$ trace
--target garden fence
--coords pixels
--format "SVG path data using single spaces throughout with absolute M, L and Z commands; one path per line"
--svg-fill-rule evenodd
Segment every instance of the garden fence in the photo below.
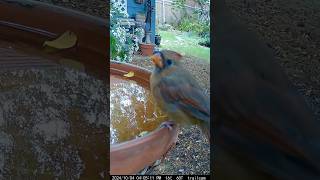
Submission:
M 171 24 L 175 24 L 179 22 L 182 17 L 183 13 L 182 10 L 176 9 L 174 9 L 173 1 L 171 0 L 156 0 L 156 24 L 162 24 L 166 23 Z M 185 4 L 186 10 L 186 12 L 191 14 L 194 10 L 200 10 L 200 8 L 192 1 L 187 1 L 186 6 Z

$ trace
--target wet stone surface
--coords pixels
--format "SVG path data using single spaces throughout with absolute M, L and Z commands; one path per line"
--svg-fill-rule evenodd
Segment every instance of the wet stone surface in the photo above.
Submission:
M 29 177 L 38 178 L 50 178 L 77 179 L 83 175 L 90 177 L 100 176 L 99 173 L 105 173 L 107 160 L 103 156 L 108 149 L 108 130 L 109 126 L 107 101 L 109 96 L 107 93 L 107 87 L 103 82 L 83 73 L 59 66 L 50 68 L 15 70 L 0 70 L 0 179 Z M 96 168 L 94 170 L 86 168 L 91 166 Z

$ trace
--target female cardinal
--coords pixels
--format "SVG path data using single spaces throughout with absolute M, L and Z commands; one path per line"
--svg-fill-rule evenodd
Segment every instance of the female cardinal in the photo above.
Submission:
M 205 134 L 208 140 L 210 140 L 210 105 L 209 98 L 204 95 L 202 90 L 200 87 L 188 72 L 184 70 L 180 63 L 182 56 L 174 51 L 164 50 L 163 51 L 155 52 L 151 59 L 155 66 L 152 74 L 150 78 L 150 85 L 153 96 L 158 106 L 167 113 L 170 119 L 181 124 L 198 124 Z

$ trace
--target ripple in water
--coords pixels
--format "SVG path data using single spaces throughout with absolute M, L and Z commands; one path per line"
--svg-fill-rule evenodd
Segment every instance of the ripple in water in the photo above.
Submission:
M 134 81 L 122 78 L 118 76 L 110 76 L 110 122 L 111 120 L 110 129 L 110 143 L 114 144 L 130 140 L 135 138 L 141 133 L 145 131 L 151 132 L 159 126 L 163 122 L 167 120 L 163 113 L 156 107 L 149 90 L 138 84 Z

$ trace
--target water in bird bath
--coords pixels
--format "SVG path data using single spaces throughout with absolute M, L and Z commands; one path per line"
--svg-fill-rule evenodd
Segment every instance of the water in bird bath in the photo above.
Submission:
M 81 178 L 96 179 L 101 178 L 101 174 L 106 174 L 108 151 L 108 125 L 107 100 L 108 96 L 105 84 L 83 73 L 60 67 L 53 67 L 49 69 L 30 69 L 20 70 L 0 71 L 0 179 L 25 179 L 24 177 L 39 179 L 77 179 Z
M 110 143 L 114 144 L 130 140 L 136 138 L 140 134 L 144 132 L 150 132 L 157 128 L 163 122 L 167 120 L 167 117 L 156 107 L 151 95 L 150 91 L 136 82 L 132 80 L 126 79 L 118 76 L 112 75 L 110 78 Z
M 108 93 L 106 84 L 82 71 L 71 69 L 52 62 L 43 57 L 34 51 L 23 51 L 22 47 L 9 46 L 5 43 L 0 41 L 0 179 L 97 179 L 105 177 L 107 173 L 108 155 L 109 125 L 107 107 Z

